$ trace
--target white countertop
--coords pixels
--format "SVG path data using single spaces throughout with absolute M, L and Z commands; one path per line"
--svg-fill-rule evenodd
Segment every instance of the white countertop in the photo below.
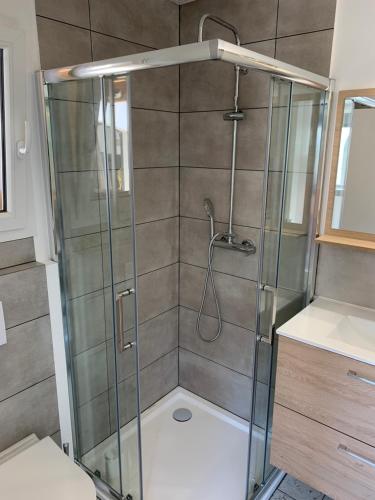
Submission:
M 375 366 L 375 310 L 365 308 L 320 297 L 276 330 L 279 335 L 339 354 L 370 364 Z

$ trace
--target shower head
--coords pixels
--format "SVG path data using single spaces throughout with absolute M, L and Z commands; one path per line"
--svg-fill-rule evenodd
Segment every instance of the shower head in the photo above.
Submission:
M 205 198 L 203 204 L 205 210 L 210 220 L 210 237 L 213 238 L 214 234 L 214 207 L 210 199 L 209 198 Z
M 212 219 L 214 218 L 214 207 L 210 199 L 209 198 L 205 198 L 204 201 L 203 206 L 204 204 L 204 208 L 209 218 Z

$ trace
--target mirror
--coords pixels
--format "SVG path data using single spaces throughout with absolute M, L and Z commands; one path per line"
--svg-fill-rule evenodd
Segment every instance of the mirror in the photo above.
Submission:
M 339 93 L 330 185 L 325 232 L 318 240 L 323 241 L 327 235 L 358 240 L 375 241 L 375 164 L 374 160 L 375 140 L 375 89 L 343 91 Z M 331 243 L 342 243 L 342 241 L 335 241 L 331 239 Z M 362 246 L 359 242 L 352 246 Z

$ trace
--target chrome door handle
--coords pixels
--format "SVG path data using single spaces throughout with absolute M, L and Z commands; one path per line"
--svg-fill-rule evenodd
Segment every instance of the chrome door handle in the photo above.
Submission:
M 357 460 L 370 466 L 375 468 L 375 461 L 368 458 L 351 450 L 346 446 L 345 445 L 339 444 L 337 450 L 342 451 L 349 456 Z
M 370 385 L 375 386 L 375 380 L 364 377 L 361 376 L 357 374 L 358 373 L 352 370 L 348 370 L 347 375 L 347 376 L 352 378 Z
M 276 291 L 274 287 L 267 285 L 261 285 L 260 290 L 265 292 L 271 295 L 272 299 L 271 307 L 272 311 L 271 315 L 271 319 L 269 322 L 268 331 L 268 335 L 264 335 L 260 332 L 259 340 L 264 343 L 272 344 L 273 340 L 273 332 L 276 319 L 277 309 L 277 304 L 275 299 Z
M 123 298 L 128 296 L 134 294 L 135 292 L 134 288 L 129 288 L 124 290 L 117 293 L 116 296 L 116 305 L 117 327 L 118 348 L 120 352 L 122 352 L 133 347 L 135 344 L 135 342 L 129 342 L 125 344 L 124 320 L 123 305 Z

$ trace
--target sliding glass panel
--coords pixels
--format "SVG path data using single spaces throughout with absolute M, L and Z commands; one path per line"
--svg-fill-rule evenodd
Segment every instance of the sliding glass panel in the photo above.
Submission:
M 272 368 L 272 358 L 273 348 L 272 343 L 267 341 L 272 335 L 274 308 L 274 300 L 277 281 L 277 269 L 278 237 L 280 225 L 282 205 L 282 190 L 287 148 L 289 117 L 290 83 L 280 80 L 272 80 L 270 90 L 271 94 L 269 127 L 268 162 L 268 169 L 265 173 L 263 227 L 258 257 L 260 261 L 260 287 L 257 293 L 258 300 L 257 309 L 257 335 L 265 339 L 265 342 L 257 342 L 257 346 L 255 378 L 257 382 L 255 388 L 255 398 L 253 404 L 253 424 L 251 430 L 252 446 L 250 460 L 250 471 L 249 494 L 250 498 L 264 482 L 268 425 L 268 412 L 270 395 Z
M 258 337 L 256 369 L 256 380 L 261 382 L 267 389 L 263 388 L 269 397 L 262 397 L 257 389 L 254 408 L 255 422 L 252 433 L 254 443 L 259 424 L 255 416 L 264 415 L 261 427 L 263 440 L 251 457 L 251 467 L 256 469 L 256 482 L 258 486 L 266 482 L 273 469 L 270 463 L 270 448 L 272 433 L 272 415 L 275 371 L 277 354 L 277 340 L 276 329 L 300 311 L 309 301 L 309 279 L 311 252 L 311 217 L 315 200 L 313 196 L 319 167 L 320 151 L 323 118 L 325 110 L 325 94 L 317 90 L 275 79 L 272 86 L 272 111 L 269 125 L 270 129 L 269 153 L 264 230 L 261 280 L 258 295 Z
M 111 361 L 109 365 L 110 387 L 109 399 L 113 404 L 118 403 L 117 414 L 113 415 L 110 422 L 112 432 L 118 432 L 121 453 L 120 458 L 123 495 L 135 500 L 141 500 L 140 488 L 139 422 L 138 373 L 136 306 L 136 292 L 134 250 L 133 189 L 133 179 L 131 167 L 129 77 L 104 78 L 102 89 L 105 113 L 99 117 L 99 122 L 105 131 L 104 151 L 106 155 L 108 168 L 103 177 L 103 184 L 105 185 L 102 211 L 104 226 L 110 229 L 105 234 L 104 246 L 110 250 L 104 254 L 108 256 L 108 261 L 104 261 L 106 292 L 107 321 L 116 326 L 115 345 L 111 337 L 108 357 Z M 118 460 L 114 448 L 113 461 Z
M 134 249 L 128 136 L 127 79 L 116 85 L 111 81 L 96 79 L 48 85 L 46 105 L 51 174 L 66 341 L 68 356 L 74 435 L 74 454 L 77 461 L 117 492 L 129 495 L 135 500 L 140 498 L 137 424 L 125 435 L 121 428 L 126 422 L 123 416 L 126 411 L 129 420 L 138 414 L 137 379 L 137 348 L 133 345 L 135 317 Z

